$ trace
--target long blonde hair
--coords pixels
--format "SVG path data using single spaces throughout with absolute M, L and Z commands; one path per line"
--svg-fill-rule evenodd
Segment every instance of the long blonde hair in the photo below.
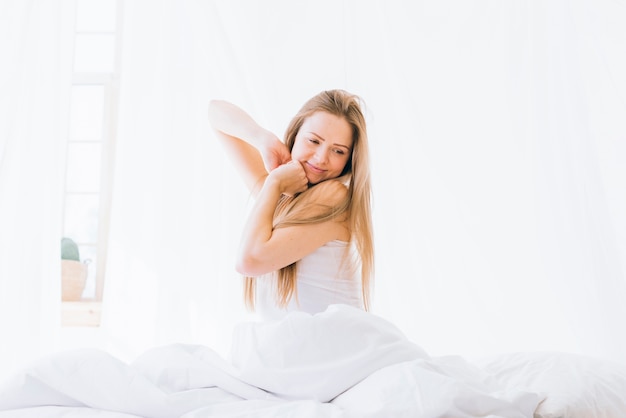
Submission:
M 320 223 L 345 214 L 351 234 L 351 240 L 355 245 L 360 258 L 363 302 L 365 309 L 369 310 L 370 300 L 370 291 L 373 280 L 374 258 L 373 229 L 371 215 L 371 184 L 368 142 L 365 119 L 361 109 L 362 100 L 356 95 L 338 89 L 321 92 L 306 102 L 291 121 L 286 131 L 284 141 L 290 151 L 293 147 L 298 131 L 306 119 L 318 111 L 323 111 L 345 119 L 353 129 L 353 141 L 351 155 L 341 175 L 347 183 L 347 193 L 344 201 L 334 207 L 326 207 L 319 211 L 315 211 L 315 215 L 304 217 L 305 208 L 315 204 L 315 190 L 325 182 L 320 183 L 293 197 L 282 196 L 275 211 L 273 225 L 274 229 L 299 224 Z M 276 275 L 277 291 L 276 297 L 278 306 L 285 307 L 296 292 L 297 261 L 278 270 Z M 244 296 L 246 305 L 253 310 L 255 297 L 255 278 L 245 277 Z

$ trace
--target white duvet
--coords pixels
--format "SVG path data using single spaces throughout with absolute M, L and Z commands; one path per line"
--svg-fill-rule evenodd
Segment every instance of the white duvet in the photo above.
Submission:
M 0 418 L 63 417 L 144 418 L 275 417 L 321 418 L 412 417 L 476 417 L 531 418 L 545 395 L 509 385 L 458 357 L 431 357 L 418 346 L 407 340 L 397 328 L 380 317 L 344 305 L 333 305 L 327 311 L 314 315 L 294 311 L 280 321 L 242 324 L 235 330 L 231 358 L 226 360 L 206 346 L 170 345 L 147 351 L 131 364 L 124 363 L 102 351 L 89 349 L 66 352 L 44 359 L 19 373 L 0 388 Z

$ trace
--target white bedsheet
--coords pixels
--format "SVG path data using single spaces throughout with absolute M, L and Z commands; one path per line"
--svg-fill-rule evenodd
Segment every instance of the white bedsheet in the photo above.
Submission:
M 431 358 L 417 345 L 407 340 L 397 328 L 382 318 L 344 305 L 333 305 L 326 311 L 316 315 L 294 312 L 277 322 L 241 324 L 234 333 L 232 358 L 226 361 L 208 347 L 188 345 L 170 345 L 149 350 L 131 364 L 124 363 L 102 351 L 90 349 L 65 352 L 42 360 L 21 372 L 0 389 L 0 418 L 67 417 L 125 418 L 132 417 L 156 418 L 263 417 L 333 418 L 400 417 L 477 417 L 530 418 L 543 398 L 538 394 L 503 385 L 490 375 L 458 357 Z

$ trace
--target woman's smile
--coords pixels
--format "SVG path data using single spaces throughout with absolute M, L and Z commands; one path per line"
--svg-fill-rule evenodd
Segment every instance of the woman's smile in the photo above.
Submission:
M 315 173 L 321 174 L 322 173 L 326 172 L 327 170 L 321 168 L 309 162 L 305 162 L 305 168 L 308 168 Z

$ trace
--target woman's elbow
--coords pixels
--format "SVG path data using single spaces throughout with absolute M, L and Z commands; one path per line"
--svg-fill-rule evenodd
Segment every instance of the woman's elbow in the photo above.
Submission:
M 255 277 L 249 273 L 249 269 L 247 265 L 239 260 L 238 259 L 235 265 L 235 269 L 237 272 L 243 276 L 250 277 Z
M 238 273 L 247 277 L 255 277 L 260 276 L 268 272 L 261 267 L 259 262 L 255 258 L 248 255 L 242 254 L 237 257 L 236 264 L 235 268 Z

